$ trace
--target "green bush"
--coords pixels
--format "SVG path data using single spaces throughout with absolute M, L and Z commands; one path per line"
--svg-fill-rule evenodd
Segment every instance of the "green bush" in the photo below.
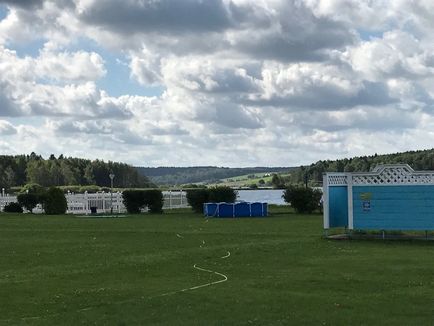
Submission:
M 129 214 L 135 214 L 140 213 L 140 209 L 145 205 L 144 199 L 144 195 L 142 190 L 126 190 L 122 192 L 123 202 Z
M 16 194 L 21 192 L 22 186 L 13 186 L 8 189 L 5 189 L 6 192 L 8 192 L 8 191 L 13 194 Z
M 30 183 L 25 185 L 21 188 L 20 193 L 26 193 L 39 195 L 43 195 L 46 191 L 46 189 L 42 186 L 36 183 Z
M 83 186 L 75 185 L 69 185 L 65 186 L 61 186 L 57 187 L 60 188 L 64 193 L 68 193 L 68 190 L 71 193 L 80 193 L 81 187 Z
M 229 187 L 225 186 L 217 186 L 219 187 L 210 188 L 209 191 L 209 202 L 226 202 L 231 203 L 235 202 L 237 196 L 237 192 L 233 189 Z
M 67 202 L 64 194 L 62 190 L 58 188 L 55 187 L 51 187 L 46 193 L 43 199 L 43 206 L 46 214 L 50 215 L 61 214 L 65 214 L 67 209 Z
M 187 203 L 191 206 L 193 211 L 199 213 L 203 213 L 203 204 L 209 201 L 209 190 L 207 189 L 188 189 L 186 193 Z
M 161 190 L 154 189 L 152 190 L 144 190 L 145 200 L 145 205 L 147 205 L 150 213 L 161 213 L 163 212 L 162 207 L 163 209 L 164 200 L 163 195 Z
M 32 213 L 32 211 L 36 206 L 39 203 L 41 203 L 42 199 L 40 195 L 33 193 L 22 193 L 17 196 L 17 200 L 20 205 L 25 208 Z
M 164 201 L 163 200 L 163 195 L 161 191 L 162 190 L 155 189 L 151 190 L 125 190 L 122 194 L 123 198 L 123 202 L 128 212 L 134 214 L 140 213 L 140 210 L 146 206 L 148 207 L 150 213 L 162 213 L 163 211 L 162 209 Z
M 79 192 L 81 193 L 85 193 L 87 191 L 89 193 L 95 193 L 99 191 L 100 191 L 100 187 L 96 185 L 85 185 L 87 186 L 82 186 L 79 188 Z
M 15 202 L 11 202 L 11 203 L 6 204 L 4 208 L 4 212 L 15 213 L 23 213 L 23 209 L 19 203 Z
M 301 213 L 310 213 L 319 208 L 320 200 L 322 195 L 321 191 L 315 189 L 309 188 L 290 186 L 283 192 L 282 198 L 294 208 L 296 212 Z
M 207 202 L 235 202 L 237 196 L 237 192 L 231 188 L 226 186 L 221 186 L 208 189 L 193 189 L 187 190 L 186 196 L 188 203 L 192 208 L 194 212 L 203 213 L 203 204 Z

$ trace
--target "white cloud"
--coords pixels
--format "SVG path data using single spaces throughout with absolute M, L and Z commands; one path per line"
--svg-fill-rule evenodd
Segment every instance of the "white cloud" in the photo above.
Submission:
M 76 51 L 78 52 L 54 52 L 45 49 L 41 51 L 35 63 L 35 72 L 37 77 L 57 81 L 93 81 L 103 77 L 106 73 L 103 60 L 101 56 L 94 52 Z
M 121 3 L 113 0 L 23 1 L 6 1 L 10 14 L 0 22 L 0 114 L 0 133 L 7 136 L 8 143 L 0 142 L 3 151 L 19 148 L 26 152 L 32 151 L 119 160 L 141 165 L 294 165 L 310 163 L 319 159 L 430 147 L 434 122 L 434 32 L 432 2 L 323 0 L 285 1 L 222 0 L 211 2 L 197 0 L 177 1 L 126 0 Z M 118 57 L 127 62 L 130 79 L 143 87 L 157 86 L 164 90 L 161 95 L 141 96 L 130 93 L 115 97 L 98 87 L 98 82 L 106 76 L 120 78 L 107 56 Z M 44 45 L 24 56 L 22 48 L 36 44 Z
M 5 136 L 9 135 L 13 135 L 17 133 L 17 131 L 15 127 L 9 122 L 4 120 L 0 120 L 0 135 Z
M 349 52 L 349 60 L 352 66 L 356 71 L 360 71 L 364 77 L 370 80 L 384 80 L 384 78 L 413 78 L 431 76 L 434 74 L 433 55 L 430 47 L 426 47 L 414 36 L 402 31 L 393 30 L 389 32 L 384 33 L 383 38 L 376 38 L 370 41 L 362 42 L 359 47 L 352 48 Z

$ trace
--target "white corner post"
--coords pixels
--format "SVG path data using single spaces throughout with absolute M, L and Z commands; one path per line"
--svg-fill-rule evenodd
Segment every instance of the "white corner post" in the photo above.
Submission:
M 329 217 L 329 189 L 328 178 L 327 174 L 323 174 L 323 219 L 324 229 L 329 229 L 330 224 Z
M 109 176 L 111 182 L 110 195 L 110 214 L 113 214 L 113 180 L 115 176 L 115 174 L 114 173 L 110 173 Z
M 348 228 L 349 230 L 353 230 L 353 177 L 351 173 L 348 173 L 347 176 L 347 180 L 348 208 Z
M 120 213 L 120 205 L 122 201 L 122 195 L 118 190 L 117 195 L 117 201 L 118 213 Z
M 85 214 L 88 215 L 89 211 L 90 208 L 88 207 L 90 206 L 88 200 L 89 200 L 88 197 L 88 193 L 86 190 L 84 193 L 84 198 L 85 204 L 84 206 Z

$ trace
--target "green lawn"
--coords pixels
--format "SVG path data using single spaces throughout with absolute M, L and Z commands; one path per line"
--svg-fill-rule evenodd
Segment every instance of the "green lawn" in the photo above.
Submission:
M 250 186 L 254 184 L 261 186 L 258 181 L 262 180 L 266 183 L 270 184 L 272 179 L 272 175 L 275 172 L 269 172 L 267 173 L 263 173 L 247 174 L 233 177 L 229 178 L 221 179 L 220 182 L 214 184 L 210 184 L 207 186 L 219 186 L 240 187 L 246 187 Z M 275 173 L 282 177 L 286 177 L 290 176 L 290 173 Z M 264 176 L 267 174 L 268 176 Z
M 185 211 L 172 212 L 161 216 L 144 215 L 121 218 L 103 218 L 60 216 L 0 215 L 0 324 L 73 325 L 85 324 L 108 325 L 375 325 L 434 325 L 434 243 L 426 241 L 335 241 L 322 239 L 321 215 L 300 216 L 281 209 L 275 209 L 269 218 L 245 219 L 205 219 Z M 180 290 L 223 280 L 226 275 L 227 281 L 190 290 Z M 193 268 L 195 264 L 200 268 L 221 273 L 217 274 Z

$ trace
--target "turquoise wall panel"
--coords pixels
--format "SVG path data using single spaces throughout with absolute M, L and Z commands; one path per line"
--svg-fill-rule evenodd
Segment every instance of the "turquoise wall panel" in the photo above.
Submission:
M 347 186 L 333 186 L 329 188 L 329 227 L 348 227 L 348 201 Z
M 404 230 L 434 230 L 434 186 L 430 185 L 404 186 L 353 186 L 353 212 L 354 229 Z

